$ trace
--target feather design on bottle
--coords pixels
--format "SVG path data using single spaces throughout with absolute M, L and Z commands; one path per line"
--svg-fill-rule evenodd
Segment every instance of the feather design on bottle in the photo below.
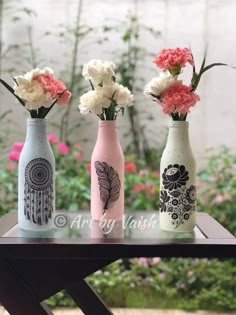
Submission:
M 111 203 L 116 201 L 119 199 L 119 195 L 121 186 L 121 184 L 118 173 L 114 169 L 113 167 L 108 165 L 107 163 L 103 162 L 96 161 L 95 163 L 95 167 L 98 178 L 99 187 L 100 193 L 100 198 L 104 203 L 104 213 Z

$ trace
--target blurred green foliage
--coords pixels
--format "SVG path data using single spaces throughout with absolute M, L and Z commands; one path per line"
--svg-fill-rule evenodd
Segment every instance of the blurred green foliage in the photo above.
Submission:
M 98 292 L 101 297 L 109 306 L 116 307 L 151 308 L 196 310 L 200 309 L 224 311 L 236 311 L 236 290 L 235 285 L 236 267 L 233 261 L 228 261 L 222 262 L 215 259 L 211 260 L 203 259 L 162 259 L 158 258 L 139 258 L 130 260 L 131 265 L 131 269 L 126 269 L 122 261 L 120 260 L 110 265 L 103 270 L 98 271 L 87 279 L 91 286 Z M 73 302 L 66 293 L 60 292 L 47 302 L 52 306 L 74 306 Z

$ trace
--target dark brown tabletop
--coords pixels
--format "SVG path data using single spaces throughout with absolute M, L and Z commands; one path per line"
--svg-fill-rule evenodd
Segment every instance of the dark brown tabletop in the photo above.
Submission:
M 82 258 L 107 258 L 112 259 L 138 257 L 143 256 L 152 257 L 156 256 L 161 257 L 236 257 L 236 238 L 219 224 L 219 223 L 206 213 L 198 213 L 197 218 L 197 225 L 193 233 L 175 233 L 160 231 L 158 212 L 127 212 L 123 221 L 118 222 L 114 226 L 106 224 L 105 228 L 98 222 L 92 221 L 88 212 L 81 211 L 76 213 L 58 212 L 55 221 L 57 226 L 51 233 L 36 233 L 20 231 L 17 224 L 17 213 L 13 211 L 0 219 L 0 257 L 4 257 L 45 258 L 67 257 Z
M 236 238 L 210 216 L 204 213 L 197 213 L 197 224 L 193 233 L 172 233 L 159 230 L 158 212 L 141 212 L 127 213 L 123 220 L 115 223 L 109 222 L 104 223 L 91 220 L 89 212 L 79 212 L 75 213 L 63 212 L 57 212 L 54 223 L 54 229 L 49 232 L 42 232 L 38 233 L 19 230 L 17 223 L 17 212 L 13 211 L 0 218 L 0 301 L 11 315 L 53 315 L 43 300 L 64 289 L 86 315 L 112 315 L 112 313 L 84 279 L 88 276 L 118 259 L 136 257 L 206 257 L 231 258 L 236 257 Z

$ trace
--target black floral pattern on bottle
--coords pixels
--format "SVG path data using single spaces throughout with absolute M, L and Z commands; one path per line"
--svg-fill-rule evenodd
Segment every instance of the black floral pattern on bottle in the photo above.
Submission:
M 184 219 L 187 220 L 188 220 L 190 216 L 188 215 L 190 214 L 186 213 L 184 215 Z
M 184 165 L 175 164 L 173 165 L 168 165 L 168 167 L 164 169 L 164 171 L 162 175 L 163 183 L 164 188 L 170 191 L 175 190 L 176 190 L 182 186 L 185 186 L 187 181 L 189 180 L 188 171 L 187 172 Z
M 160 194 L 160 211 L 162 212 L 166 212 L 167 208 L 166 204 L 167 204 L 170 199 L 170 196 L 168 196 L 167 192 L 163 190 L 162 190 Z
M 195 203 L 196 197 L 196 190 L 195 186 L 191 185 L 189 188 L 188 190 L 187 188 L 186 194 L 186 198 L 190 204 L 191 204 Z
M 179 219 L 178 218 L 178 214 L 177 213 L 173 213 L 171 216 L 173 220 Z
M 195 211 L 196 191 L 196 187 L 192 185 L 188 186 L 189 177 L 189 173 L 184 165 L 178 164 L 169 164 L 164 170 L 162 174 L 162 184 L 160 194 L 160 212 L 167 212 L 170 217 L 172 225 L 177 229 L 181 225 L 190 219 L 192 215 Z
M 173 199 L 172 201 L 172 205 L 175 206 L 176 206 L 180 203 L 179 202 L 177 199 Z

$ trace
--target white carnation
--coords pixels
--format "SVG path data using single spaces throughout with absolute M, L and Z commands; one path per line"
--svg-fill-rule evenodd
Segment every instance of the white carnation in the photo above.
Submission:
M 115 77 L 115 73 L 114 71 L 115 67 L 116 67 L 114 63 L 106 61 L 99 60 L 97 59 L 93 59 L 88 63 L 83 65 L 83 69 L 82 74 L 85 78 L 87 80 L 92 79 L 95 81 L 96 85 L 102 84 L 104 85 L 108 85 L 113 83 L 112 77 Z
M 80 101 L 79 108 L 81 114 L 87 114 L 90 112 L 97 114 L 102 114 L 103 110 L 103 108 L 107 108 L 109 107 L 111 102 L 108 98 L 104 96 L 102 87 L 97 89 L 93 90 L 86 93 L 80 97 Z
M 112 84 L 114 85 L 111 85 L 103 87 L 104 93 L 104 94 L 107 98 L 115 100 L 116 102 L 120 107 L 131 106 L 133 105 L 134 97 L 129 90 L 129 89 L 120 84 L 116 83 Z
M 39 82 L 35 80 L 28 80 L 23 76 L 19 76 L 15 78 L 17 82 L 14 87 L 15 94 L 21 98 L 25 103 L 25 107 L 29 110 L 35 110 L 43 106 L 46 107 L 50 107 L 51 103 L 51 96 L 49 92 L 45 93 L 45 92 Z
M 177 82 L 177 78 L 171 75 L 170 73 L 166 72 L 161 72 L 159 76 L 154 78 L 149 82 L 145 85 L 144 90 L 144 95 L 147 96 L 154 96 L 152 95 L 158 96 L 165 90 L 172 85 Z
M 23 76 L 21 76 L 15 77 L 16 81 L 19 77 L 24 77 L 26 80 L 31 81 L 38 75 L 43 74 L 50 73 L 48 74 L 53 74 L 53 70 L 51 68 L 47 67 L 46 67 L 42 70 L 38 68 L 36 68 L 32 70 L 29 72 L 28 72 Z
M 15 94 L 21 98 L 25 103 L 25 107 L 29 110 L 35 110 L 43 106 L 46 107 L 50 107 L 51 105 L 52 98 L 50 93 L 44 91 L 41 85 L 38 81 L 33 79 L 38 75 L 48 73 L 53 74 L 53 70 L 47 67 L 42 70 L 38 68 L 32 70 L 32 71 L 28 72 L 22 76 L 18 76 L 14 77 L 14 78 L 16 82 L 13 88 L 14 88 Z
M 115 99 L 117 103 L 120 107 L 131 106 L 133 105 L 134 97 L 131 93 L 128 88 L 123 86 L 124 85 L 119 84 L 119 86 L 118 90 L 117 90 L 115 95 Z

